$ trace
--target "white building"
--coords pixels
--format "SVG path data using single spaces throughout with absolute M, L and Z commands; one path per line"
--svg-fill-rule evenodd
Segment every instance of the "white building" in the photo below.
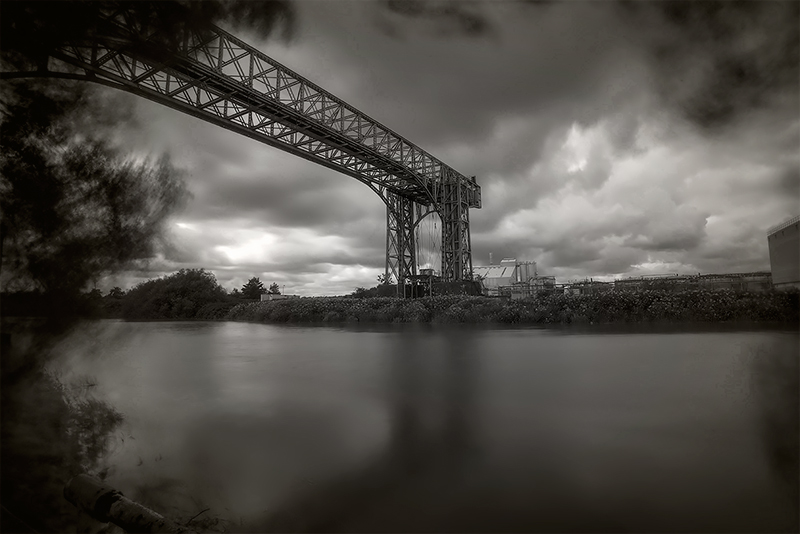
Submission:
M 775 226 L 768 231 L 768 244 L 773 286 L 778 289 L 800 288 L 800 216 L 796 216 Z
M 272 294 L 266 293 L 262 294 L 260 299 L 263 303 L 265 301 L 284 300 L 288 299 L 299 298 L 299 296 L 295 295 L 290 295 Z
M 519 261 L 514 258 L 504 258 L 498 265 L 480 266 L 473 267 L 473 274 L 481 279 L 484 289 L 489 296 L 499 296 L 501 287 L 506 287 L 521 283 L 529 283 L 537 277 L 536 263 L 528 261 Z

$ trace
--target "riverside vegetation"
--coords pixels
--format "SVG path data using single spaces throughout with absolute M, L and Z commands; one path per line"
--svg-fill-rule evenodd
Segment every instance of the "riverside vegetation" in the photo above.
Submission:
M 279 323 L 380 322 L 538 324 L 566 324 L 668 322 L 712 322 L 735 321 L 780 322 L 797 324 L 800 319 L 800 295 L 797 291 L 750 293 L 721 290 L 693 290 L 678 292 L 644 290 L 613 292 L 589 295 L 544 294 L 534 299 L 513 300 L 476 296 L 438 296 L 409 299 L 382 297 L 360 299 L 348 297 L 309 298 L 238 304 L 226 314 L 226 320 Z
M 612 291 L 604 293 L 579 295 L 543 293 L 533 298 L 514 300 L 481 296 L 445 295 L 407 299 L 373 296 L 378 291 L 359 288 L 351 295 L 336 297 L 310 297 L 260 302 L 246 291 L 225 292 L 212 273 L 201 269 L 183 269 L 174 274 L 140 283 L 126 293 L 116 288 L 103 297 L 96 290 L 88 296 L 89 305 L 93 304 L 98 315 L 136 320 L 222 320 L 273 323 L 333 323 L 356 322 L 543 324 L 593 324 L 671 322 L 724 322 L 741 321 L 798 323 L 800 319 L 800 291 L 745 292 L 729 290 L 695 289 L 675 292 L 655 289 Z M 263 286 L 257 278 L 252 278 L 243 288 Z

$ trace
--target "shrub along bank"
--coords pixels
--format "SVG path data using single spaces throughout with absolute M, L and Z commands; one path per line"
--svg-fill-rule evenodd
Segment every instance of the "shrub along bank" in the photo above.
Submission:
M 185 320 L 189 319 L 212 320 L 221 320 L 235 304 L 237 300 L 228 296 L 225 291 L 218 283 L 213 273 L 200 269 L 183 269 L 171 275 L 146 281 L 137 285 L 129 291 L 120 304 L 122 317 L 128 320 Z
M 737 321 L 780 322 L 797 324 L 800 319 L 800 292 L 786 292 L 746 293 L 729 291 L 694 290 L 677 293 L 653 290 L 643 290 L 587 295 L 549 294 L 533 299 L 511 300 L 478 296 L 440 296 L 406 299 L 384 297 L 359 299 L 346 297 L 308 298 L 241 304 L 232 308 L 226 316 L 227 320 L 272 323 L 352 322 L 506 323 L 531 324 L 565 324 L 663 322 L 714 322 Z

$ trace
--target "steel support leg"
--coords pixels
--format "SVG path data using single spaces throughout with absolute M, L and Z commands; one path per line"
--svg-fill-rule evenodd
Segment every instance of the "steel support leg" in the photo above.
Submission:
M 405 287 L 409 282 L 409 277 L 417 274 L 416 255 L 416 246 L 414 232 L 414 224 L 419 208 L 417 204 L 411 200 L 392 193 L 387 193 L 387 227 L 386 250 L 386 264 L 385 275 L 394 279 L 397 283 L 397 296 L 405 296 L 406 292 Z
M 440 196 L 440 211 L 442 222 L 442 276 L 445 282 L 472 280 L 471 243 L 470 233 L 468 192 L 466 186 L 459 177 L 451 174 L 444 177 L 444 181 Z

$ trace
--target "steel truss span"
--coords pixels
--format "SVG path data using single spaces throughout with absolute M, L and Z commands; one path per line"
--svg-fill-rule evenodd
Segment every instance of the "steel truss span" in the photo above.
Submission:
M 4 78 L 32 75 L 81 78 L 116 87 L 215 124 L 345 174 L 363 182 L 381 197 L 387 208 L 386 274 L 397 280 L 399 293 L 410 276 L 417 273 L 414 227 L 428 210 L 434 210 L 442 219 L 442 276 L 447 282 L 472 279 L 468 209 L 481 207 L 481 190 L 474 178 L 466 177 L 386 127 L 222 29 L 212 25 L 171 24 L 166 32 L 161 20 L 185 20 L 175 11 L 182 8 L 171 3 L 100 3 L 91 33 L 82 39 L 63 43 L 50 52 L 49 67 L 34 73 L 3 73 Z

